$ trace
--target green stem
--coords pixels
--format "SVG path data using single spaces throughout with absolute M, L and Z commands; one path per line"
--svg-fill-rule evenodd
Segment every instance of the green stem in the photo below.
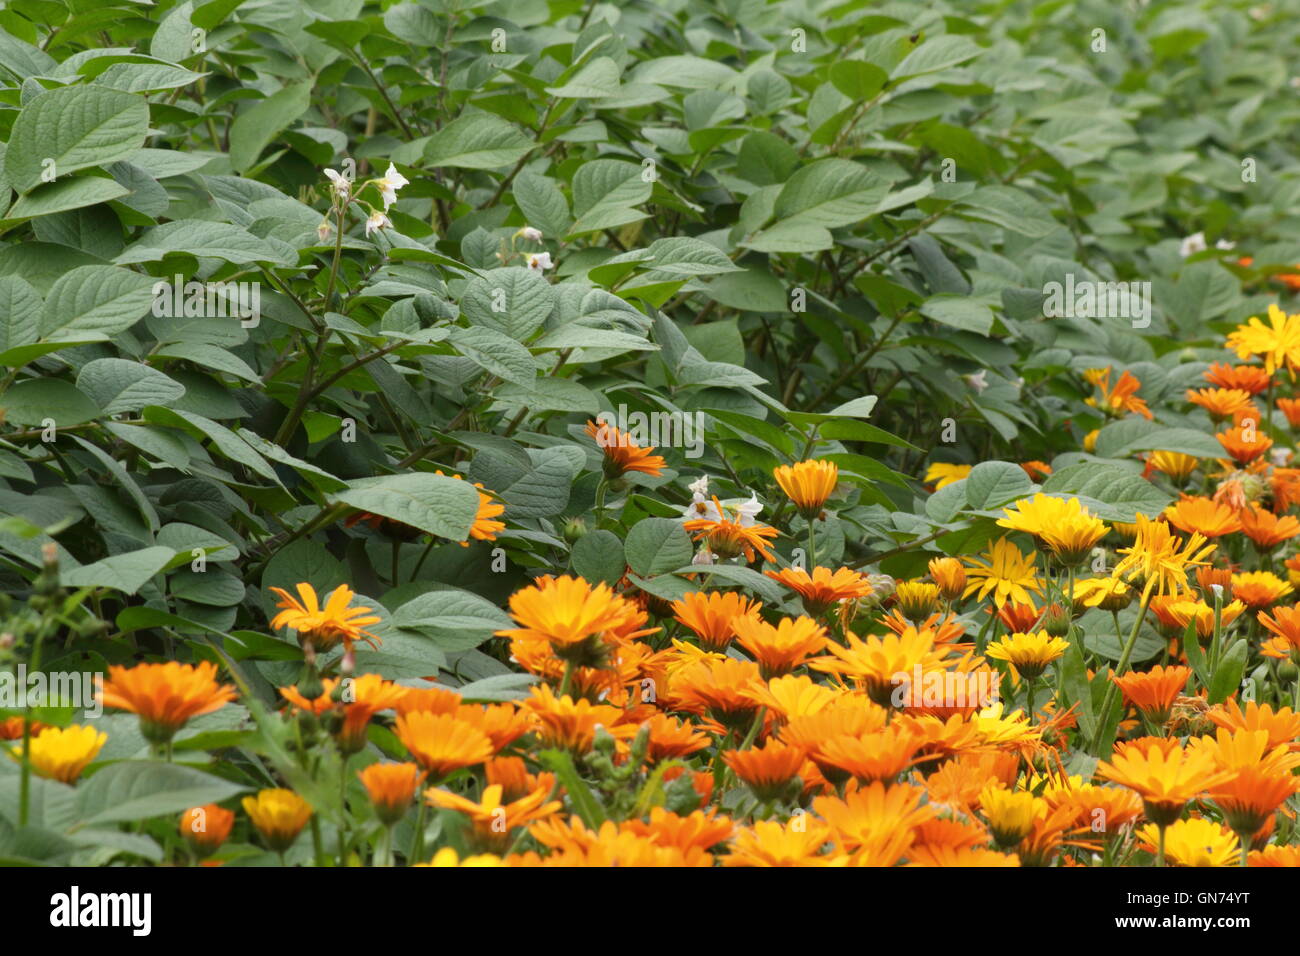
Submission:
M 1142 624 L 1149 605 L 1150 595 L 1149 590 L 1144 591 L 1138 613 L 1131 631 L 1122 651 L 1121 657 L 1112 677 L 1122 676 L 1127 668 Z M 1109 723 L 1110 711 L 1118 688 L 1112 678 L 1108 684 L 1098 719 L 1098 724 L 1093 748 L 1099 756 L 1104 734 Z

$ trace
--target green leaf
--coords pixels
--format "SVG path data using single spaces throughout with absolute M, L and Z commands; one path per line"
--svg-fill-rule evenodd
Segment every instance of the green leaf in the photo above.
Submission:
M 116 257 L 115 262 L 120 265 L 159 261 L 169 254 L 180 253 L 196 257 L 222 259 L 236 264 L 270 263 L 288 266 L 296 264 L 298 258 L 285 243 L 258 237 L 240 227 L 227 223 L 198 220 L 179 220 L 149 229 L 143 236 Z
M 613 586 L 624 576 L 627 567 L 623 544 L 616 535 L 606 529 L 595 529 L 582 536 L 573 546 L 570 557 L 571 567 L 575 573 L 593 583 L 602 582 Z
M 617 227 L 645 218 L 646 214 L 633 208 L 651 197 L 652 183 L 643 178 L 641 167 L 623 161 L 608 159 L 598 159 L 586 162 L 577 169 L 572 180 L 573 210 L 577 220 L 569 230 L 570 236 Z
M 70 86 L 44 92 L 28 103 L 13 123 L 4 160 L 4 177 L 20 193 L 27 193 L 51 175 L 58 179 L 77 170 L 125 159 L 143 145 L 148 131 L 149 111 L 145 97 L 96 86 Z
M 606 816 L 600 803 L 590 788 L 578 773 L 571 756 L 567 751 L 555 750 L 549 750 L 538 753 L 538 760 L 555 773 L 565 792 L 575 812 L 590 829 L 596 830 L 606 821 Z
M 413 598 L 392 610 L 390 622 L 395 627 L 417 630 L 429 636 L 441 650 L 450 652 L 467 650 L 478 646 L 493 636 L 496 631 L 513 627 L 512 619 L 493 603 L 471 592 L 455 589 L 428 592 Z
M 627 564 L 636 574 L 646 577 L 667 573 L 690 563 L 694 554 L 694 548 L 689 535 L 684 529 L 680 520 L 664 518 L 645 518 L 633 525 L 626 538 L 625 549 Z
M 546 92 L 557 99 L 596 99 L 616 95 L 619 91 L 621 72 L 617 63 L 611 57 L 598 57 L 586 63 L 571 77 L 560 86 L 546 88 Z
M 106 265 L 89 265 L 72 269 L 55 282 L 47 297 L 41 324 L 41 339 L 75 342 L 100 341 L 128 329 L 144 316 L 154 299 L 154 280 L 129 270 Z
M 552 286 L 535 271 L 522 267 L 511 267 L 492 270 L 468 281 L 460 304 L 462 311 L 471 324 L 488 328 L 521 342 L 527 340 L 551 315 L 556 299 L 556 293 Z
M 349 506 L 403 523 L 432 535 L 455 541 L 467 541 L 479 507 L 478 491 L 467 481 L 425 473 L 410 473 L 360 479 L 350 482 L 348 490 L 334 494 L 333 499 Z
M 847 160 L 830 158 L 817 161 L 801 168 L 787 182 L 776 199 L 775 213 L 778 218 L 802 225 L 820 226 L 829 229 L 852 224 L 869 216 L 888 193 L 889 184 L 858 163 Z
M 565 234 L 571 220 L 568 203 L 559 187 L 549 178 L 524 171 L 517 176 L 513 185 L 513 198 L 527 224 L 542 231 L 544 236 L 553 238 Z
M 162 571 L 175 555 L 175 551 L 169 547 L 154 546 L 113 556 L 64 572 L 61 576 L 62 584 L 71 587 L 108 587 L 128 595 L 133 595 L 158 573 Z
M 990 510 L 998 508 L 1032 493 L 1034 486 L 1022 468 L 1016 464 L 999 461 L 978 463 L 964 481 L 968 505 L 973 510 Z
M 179 765 L 148 761 L 126 761 L 106 766 L 77 787 L 77 822 L 74 829 L 80 830 L 102 824 L 137 820 L 177 814 L 191 807 L 224 801 L 250 788 L 244 785 Z
M 989 336 L 993 326 L 994 316 L 990 308 L 977 300 L 963 296 L 940 294 L 927 299 L 920 307 L 921 314 L 944 325 Z
M 237 115 L 229 128 L 230 162 L 236 172 L 242 173 L 254 166 L 265 147 L 280 133 L 305 113 L 309 106 L 313 85 L 310 81 L 287 86 Z
M 5 419 L 8 424 L 44 427 L 47 420 L 52 421 L 56 428 L 68 428 L 98 418 L 103 412 L 89 397 L 68 381 L 52 378 L 21 380 L 4 393 L 3 400 L 6 415 Z
M 423 157 L 427 165 L 439 167 L 456 167 L 472 169 L 495 169 L 514 163 L 533 148 L 534 143 L 517 128 L 498 117 L 487 113 L 472 113 L 458 117 L 430 137 L 425 147 Z
M 1208 688 L 1208 704 L 1213 705 L 1222 703 L 1238 689 L 1241 683 L 1248 657 L 1249 649 L 1248 642 L 1244 639 L 1238 639 L 1221 655 L 1217 663 Z
M 139 410 L 148 405 L 166 405 L 185 394 L 185 387 L 164 374 L 142 363 L 113 358 L 95 359 L 83 366 L 77 378 L 76 387 L 94 400 L 105 415 L 114 415 L 122 412 Z
M 5 214 L 4 218 L 13 221 L 44 216 L 107 202 L 129 195 L 130 191 L 111 178 L 89 175 L 64 179 L 38 186 L 18 200 Z

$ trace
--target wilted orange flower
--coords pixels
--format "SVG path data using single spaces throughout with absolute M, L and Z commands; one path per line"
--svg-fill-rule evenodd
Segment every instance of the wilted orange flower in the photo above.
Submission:
M 604 473 L 607 478 L 617 478 L 628 472 L 640 472 L 653 477 L 661 474 L 666 462 L 662 456 L 650 454 L 655 451 L 654 447 L 642 448 L 626 433 L 609 423 L 589 421 L 586 427 L 586 433 L 594 439 L 604 454 Z
M 1100 409 L 1113 417 L 1120 417 L 1125 412 L 1134 412 L 1148 419 L 1153 417 L 1145 401 L 1135 395 L 1142 383 L 1127 370 L 1120 377 L 1113 388 L 1109 387 L 1112 367 L 1103 368 L 1091 369 L 1084 371 L 1084 379 L 1098 388 L 1101 394 L 1099 398 L 1090 398 L 1086 400 L 1087 404 Z
M 826 502 L 834 491 L 838 480 L 838 466 L 833 462 L 822 460 L 804 460 L 789 466 L 778 466 L 773 473 L 775 480 L 803 517 L 810 520 L 818 516 Z
M 429 789 L 425 791 L 426 801 L 432 806 L 453 810 L 466 815 L 471 822 L 470 841 L 478 849 L 500 853 L 509 847 L 512 831 L 516 828 L 547 817 L 561 809 L 562 803 L 557 800 L 548 801 L 551 787 L 544 786 L 514 801 L 503 802 L 503 786 L 496 784 L 485 787 L 478 803 L 443 789 Z
M 319 649 L 326 649 L 341 640 L 348 649 L 358 639 L 374 645 L 379 639 L 365 628 L 382 620 L 379 616 L 370 615 L 370 607 L 348 607 L 356 594 L 344 583 L 332 591 L 323 607 L 319 604 L 315 588 L 304 582 L 296 585 L 300 601 L 278 587 L 269 588 L 282 599 L 276 606 L 282 610 L 269 622 L 272 629 L 287 627 L 297 632 L 300 642 L 311 644 Z
M 1121 689 L 1125 702 L 1134 705 L 1153 725 L 1162 726 L 1168 721 L 1174 700 L 1179 696 L 1191 674 L 1190 668 L 1182 666 L 1156 666 L 1147 672 L 1130 672 L 1121 676 L 1112 675 L 1111 680 Z
M 494 755 L 491 740 L 479 729 L 450 715 L 438 715 L 418 711 L 396 717 L 395 733 L 412 756 L 429 775 L 431 782 L 438 783 L 455 771 L 482 763 Z
M 1231 458 L 1244 467 L 1264 455 L 1273 446 L 1273 439 L 1266 434 L 1254 424 L 1234 426 L 1215 436 Z
M 1293 591 L 1291 585 L 1270 572 L 1257 571 L 1239 573 L 1232 576 L 1233 595 L 1250 609 L 1257 610 L 1267 607 Z
M 761 606 L 758 601 L 748 599 L 739 592 L 696 592 L 688 593 L 671 605 L 675 619 L 695 633 L 702 646 L 712 650 L 723 650 L 736 635 L 736 622 L 741 617 L 757 618 Z
M 1253 503 L 1241 512 L 1241 527 L 1245 535 L 1251 539 L 1258 550 L 1267 551 L 1300 534 L 1300 520 L 1291 515 L 1279 517 Z
M 1268 326 L 1257 317 L 1252 317 L 1229 334 L 1225 344 L 1228 349 L 1234 350 L 1241 359 L 1257 356 L 1263 357 L 1265 372 L 1271 376 L 1276 370 L 1285 367 L 1294 380 L 1294 372 L 1300 361 L 1300 315 L 1288 315 L 1276 305 L 1270 304 L 1268 308 Z
M 236 698 L 233 687 L 217 683 L 217 666 L 208 660 L 191 665 L 170 661 L 165 663 L 143 663 L 130 668 L 110 666 L 108 680 L 102 683 L 98 696 L 104 706 L 126 710 L 138 714 L 142 735 L 152 743 L 166 744 L 190 718 L 216 711 Z
M 417 788 L 426 775 L 415 763 L 374 763 L 361 770 L 358 774 L 379 820 L 386 826 L 393 826 L 405 816 L 411 805 Z
M 815 617 L 823 613 L 838 601 L 862 599 L 875 592 L 867 577 L 849 568 L 839 568 L 833 572 L 827 567 L 813 567 L 811 574 L 802 568 L 791 567 L 774 571 L 768 570 L 763 573 L 798 593 L 808 614 Z
M 713 500 L 715 512 L 720 518 L 699 518 L 683 522 L 683 529 L 693 533 L 694 540 L 706 542 L 709 551 L 714 555 L 725 560 L 744 554 L 747 561 L 754 562 L 756 553 L 769 561 L 775 561 L 775 554 L 771 550 L 768 542 L 780 534 L 775 528 L 746 522 L 744 515 L 734 509 L 729 513 L 715 496 Z
M 190 808 L 181 813 L 178 831 L 196 857 L 200 859 L 208 857 L 220 847 L 229 836 L 235 821 L 235 813 L 212 803 Z
M 1254 411 L 1258 417 L 1258 411 L 1248 392 L 1238 389 L 1213 388 L 1196 390 L 1188 389 L 1186 393 L 1186 400 L 1203 408 L 1208 412 L 1212 420 L 1216 422 L 1231 418 L 1239 411 Z
M 272 852 L 282 853 L 291 846 L 314 812 L 308 802 L 291 790 L 280 788 L 260 790 L 256 795 L 242 798 L 242 806 Z
M 1163 513 L 1164 518 L 1180 530 L 1188 534 L 1198 533 L 1209 540 L 1241 530 L 1241 523 L 1236 510 L 1204 496 L 1184 496 L 1178 502 L 1167 507 Z

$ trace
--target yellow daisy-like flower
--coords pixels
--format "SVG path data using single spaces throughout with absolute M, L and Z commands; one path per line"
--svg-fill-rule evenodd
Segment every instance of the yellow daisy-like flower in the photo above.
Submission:
M 89 764 L 95 759 L 107 740 L 107 735 L 89 726 L 72 725 L 66 728 L 47 727 L 30 738 L 29 755 L 32 770 L 39 776 L 56 780 L 66 784 L 73 784 Z M 21 760 L 21 746 L 14 746 L 9 752 L 15 760 Z
M 1137 533 L 1133 546 L 1117 551 L 1122 557 L 1113 572 L 1113 577 L 1142 582 L 1144 602 L 1152 593 L 1163 594 L 1183 590 L 1188 587 L 1188 572 L 1191 568 L 1207 564 L 1206 558 L 1215 550 L 1216 545 L 1206 543 L 1205 536 L 1193 532 L 1186 543 L 1176 536 L 1165 522 L 1150 519 L 1139 513 L 1137 517 Z
M 1231 580 L 1234 597 L 1253 610 L 1265 609 L 1292 592 L 1294 588 L 1287 582 L 1268 571 L 1257 571 L 1233 574 Z
M 1271 375 L 1280 368 L 1285 367 L 1293 379 L 1295 370 L 1300 363 L 1300 314 L 1288 315 L 1276 305 L 1269 305 L 1267 326 L 1257 317 L 1252 317 L 1228 336 L 1224 344 L 1242 359 L 1258 356 L 1263 358 L 1266 374 Z
M 1013 791 L 995 781 L 985 787 L 978 798 L 983 815 L 996 842 L 1003 848 L 1011 848 L 1018 844 L 1030 833 L 1034 824 L 1037 799 L 1032 793 L 1024 791 Z
M 1151 468 L 1164 474 L 1177 481 L 1183 481 L 1194 471 L 1198 464 L 1198 459 L 1193 456 L 1178 452 L 1162 450 L 1151 452 L 1148 462 Z
M 492 854 L 486 854 L 470 855 L 461 860 L 453 847 L 444 847 L 437 852 L 429 863 L 416 863 L 413 867 L 502 867 L 506 865 L 499 856 Z
M 965 479 L 974 467 L 970 465 L 937 462 L 930 465 L 924 477 L 924 483 L 933 484 L 936 491 L 956 482 Z
M 1018 674 L 1029 680 L 1035 679 L 1045 671 L 1048 665 L 1062 656 L 1069 647 L 1069 643 L 1063 639 L 1053 637 L 1043 630 L 1033 633 L 1017 633 L 1003 636 L 999 641 L 990 644 L 985 651 L 986 657 L 1009 662 Z
M 980 601 L 992 593 L 995 605 L 1001 609 L 1008 601 L 1026 605 L 1033 603 L 1028 592 L 1042 593 L 1042 586 L 1036 576 L 1033 557 L 1020 551 L 1006 536 L 990 545 L 984 556 L 987 560 L 972 558 L 967 565 L 967 576 L 970 581 L 965 592 L 966 598 L 977 591 Z
M 924 622 L 938 607 L 940 592 L 938 585 L 933 583 L 920 581 L 904 581 L 897 584 L 895 592 L 895 598 L 902 613 L 910 621 L 916 624 Z
M 365 629 L 368 625 L 379 623 L 382 618 L 369 614 L 371 607 L 349 607 L 356 593 L 343 583 L 331 592 L 324 606 L 320 605 L 315 589 L 306 582 L 296 585 L 300 601 L 278 586 L 269 588 L 281 598 L 277 606 L 282 611 L 269 622 L 272 629 L 287 627 L 297 632 L 301 641 L 312 644 L 321 650 L 341 641 L 348 647 L 359 640 L 377 644 L 378 638 Z
M 1080 579 L 1075 582 L 1071 596 L 1072 602 L 1076 610 L 1084 608 L 1100 608 L 1107 611 L 1118 611 L 1128 606 L 1131 602 L 1134 592 L 1126 583 L 1113 577 Z
M 1165 830 L 1165 851 L 1167 859 L 1175 865 L 1186 867 L 1224 867 L 1236 865 L 1239 855 L 1239 841 L 1236 835 L 1222 826 L 1207 819 L 1195 817 L 1173 823 Z M 1148 824 L 1137 831 L 1147 850 L 1154 852 L 1159 842 L 1159 828 L 1154 824 Z
M 256 828 L 272 851 L 281 853 L 291 846 L 312 815 L 312 808 L 304 799 L 291 790 L 280 788 L 260 790 L 257 795 L 243 798 L 242 805 Z
M 832 462 L 823 460 L 805 460 L 790 466 L 781 466 L 774 469 L 773 476 L 783 491 L 794 504 L 801 515 L 807 519 L 816 518 L 834 490 L 838 481 L 838 466 Z
M 1013 506 L 1003 509 L 1005 517 L 997 521 L 998 526 L 1031 534 L 1065 565 L 1076 565 L 1108 531 L 1107 526 L 1087 511 L 1076 497 L 1062 498 L 1040 493 L 1031 498 L 1017 501 Z

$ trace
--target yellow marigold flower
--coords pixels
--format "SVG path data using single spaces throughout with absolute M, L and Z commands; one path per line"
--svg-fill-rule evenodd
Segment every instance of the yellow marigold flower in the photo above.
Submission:
M 964 479 L 969 475 L 974 466 L 969 465 L 938 462 L 930 464 L 923 481 L 928 484 L 933 484 L 936 491 L 948 485 Z
M 1078 579 L 1071 593 L 1072 603 L 1076 611 L 1086 608 L 1100 608 L 1107 611 L 1119 611 L 1131 604 L 1134 593 L 1123 581 L 1113 577 Z
M 790 466 L 780 466 L 774 469 L 773 477 L 804 519 L 811 520 L 819 515 L 826 502 L 834 491 L 838 480 L 838 466 L 833 462 L 822 460 L 805 460 Z
M 1175 865 L 1186 867 L 1225 867 L 1235 865 L 1238 861 L 1240 844 L 1237 836 L 1217 823 L 1203 818 L 1195 817 L 1171 823 L 1165 831 L 1165 857 Z M 1148 851 L 1154 853 L 1159 843 L 1159 827 L 1153 823 L 1140 828 L 1137 833 Z
M 1060 658 L 1070 646 L 1068 642 L 1060 638 L 1052 637 L 1044 629 L 1033 633 L 1018 633 L 1005 635 L 996 642 L 989 644 L 985 651 L 985 656 L 993 659 L 1007 661 L 1019 675 L 1028 680 L 1033 680 L 1040 676 L 1052 662 Z
M 38 775 L 72 785 L 85 769 L 96 757 L 108 739 L 106 734 L 88 726 L 73 725 L 66 728 L 47 727 L 30 737 L 29 755 L 32 771 Z M 10 757 L 21 760 L 21 745 L 9 749 Z
M 932 579 L 938 587 L 942 597 L 949 602 L 955 601 L 961 598 L 965 589 L 967 581 L 966 570 L 958 558 L 953 557 L 932 558 L 927 565 Z
M 1040 493 L 1028 499 L 1021 499 L 1003 510 L 1005 516 L 997 521 L 998 526 L 1028 533 L 1044 545 L 1066 566 L 1077 565 L 1107 532 L 1107 526 L 1084 509 L 1077 497 L 1062 498 Z
M 987 785 L 978 797 L 982 814 L 997 844 L 1004 849 L 1014 848 L 1032 831 L 1038 799 L 1030 792 L 1010 790 L 998 783 Z
M 769 867 L 830 866 L 831 862 L 822 851 L 829 838 L 829 830 L 822 822 L 803 814 L 784 824 L 776 821 L 756 821 L 751 828 L 739 828 L 732 841 L 730 853 L 722 858 L 722 865 L 730 867 Z
M 189 808 L 181 814 L 178 830 L 180 835 L 199 859 L 207 858 L 220 847 L 229 836 L 235 821 L 234 812 L 213 804 Z
M 426 775 L 415 763 L 374 763 L 357 773 L 360 778 L 378 818 L 386 826 L 393 826 L 405 816 L 414 798 L 416 790 Z
M 815 682 L 807 676 L 786 675 L 769 681 L 763 686 L 756 687 L 747 692 L 752 699 L 782 720 L 787 720 L 816 713 L 841 697 L 836 690 Z
M 444 847 L 437 852 L 429 863 L 416 863 L 413 867 L 502 867 L 506 865 L 500 857 L 493 854 L 468 855 L 462 861 L 453 847 Z
M 344 583 L 332 590 L 323 608 L 319 603 L 316 591 L 306 582 L 297 584 L 298 600 L 279 587 L 269 588 L 282 599 L 276 606 L 282 610 L 269 622 L 272 629 L 287 627 L 297 632 L 300 642 L 310 643 L 319 649 L 326 649 L 341 640 L 348 649 L 358 639 L 373 644 L 379 639 L 365 628 L 382 620 L 379 616 L 370 615 L 370 607 L 349 607 L 356 593 Z
M 1188 569 L 1209 563 L 1205 560 L 1215 549 L 1215 545 L 1206 543 L 1206 539 L 1198 533 L 1193 533 L 1186 544 L 1173 534 L 1166 523 L 1149 519 L 1145 515 L 1137 514 L 1137 533 L 1133 546 L 1118 551 L 1123 556 L 1112 573 L 1114 577 L 1143 582 L 1143 597 L 1144 602 L 1153 592 L 1160 594 L 1186 589 L 1188 585 Z
M 1199 461 L 1196 457 L 1182 453 L 1164 450 L 1159 450 L 1151 453 L 1149 460 L 1150 467 L 1180 482 L 1185 480 L 1195 470 Z
M 922 624 L 938 607 L 940 593 L 937 584 L 920 581 L 899 581 L 895 590 L 895 598 L 899 608 L 905 617 L 914 624 Z
M 1212 636 L 1214 627 L 1214 608 L 1202 601 L 1174 601 L 1165 606 L 1165 611 L 1176 623 L 1180 630 L 1185 630 L 1194 620 L 1198 637 L 1203 640 Z M 1220 626 L 1226 630 L 1246 609 L 1246 605 L 1237 599 L 1220 608 Z M 1156 609 L 1154 600 L 1151 608 Z
M 304 799 L 291 790 L 280 788 L 260 790 L 256 795 L 243 798 L 242 804 L 250 819 L 269 847 L 275 852 L 282 853 L 291 846 L 312 815 L 312 808 Z
M 967 564 L 969 583 L 966 589 L 965 597 L 977 592 L 980 601 L 992 593 L 995 605 L 1001 609 L 1008 601 L 1023 605 L 1033 604 L 1028 592 L 1042 593 L 1042 586 L 1037 578 L 1032 557 L 1020 551 L 1006 536 L 992 543 L 984 555 L 985 560 L 974 558 Z
M 1143 799 L 1146 817 L 1157 825 L 1166 826 L 1178 819 L 1187 803 L 1208 788 L 1225 780 L 1232 774 L 1217 769 L 1213 755 L 1203 749 L 1183 748 L 1175 738 L 1141 738 L 1116 749 L 1110 761 L 1098 763 L 1097 775 L 1134 791 Z
M 208 660 L 192 665 L 172 662 L 138 664 L 131 668 L 112 666 L 108 669 L 109 679 L 103 682 L 98 695 L 103 706 L 126 710 L 138 714 L 142 735 L 152 743 L 167 743 L 190 718 L 219 710 L 236 697 L 234 688 L 216 682 L 217 667 Z
M 1264 371 L 1271 376 L 1278 369 L 1285 367 L 1294 380 L 1295 369 L 1300 363 L 1300 315 L 1288 315 L 1276 305 L 1270 304 L 1268 308 L 1268 326 L 1257 317 L 1252 317 L 1244 324 L 1237 327 L 1226 339 L 1226 347 L 1236 352 L 1238 358 L 1244 359 L 1258 356 L 1264 358 Z

